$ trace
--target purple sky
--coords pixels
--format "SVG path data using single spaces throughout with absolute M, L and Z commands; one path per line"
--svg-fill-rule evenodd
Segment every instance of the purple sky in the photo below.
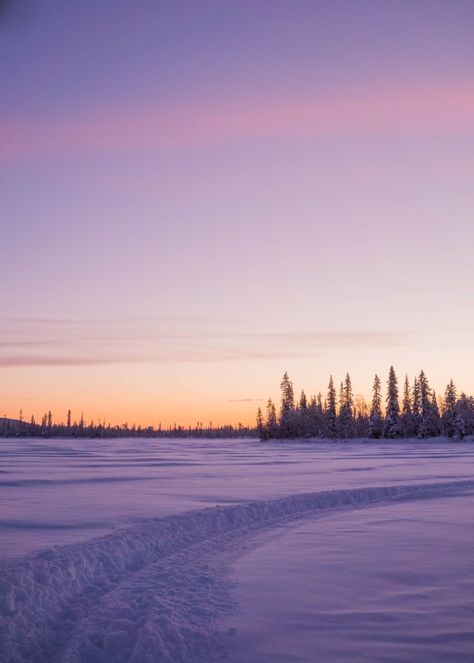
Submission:
M 325 390 L 330 371 L 338 381 L 349 369 L 357 392 L 368 394 L 374 371 L 386 375 L 390 363 L 411 376 L 423 367 L 439 391 L 451 376 L 463 390 L 474 391 L 472 251 L 474 241 L 474 5 L 471 1 L 185 2 L 24 2 L 20 10 L 0 13 L 0 198 L 2 202 L 0 256 L 1 293 L 0 404 L 9 416 L 52 408 L 60 418 L 69 406 L 90 416 L 141 422 L 251 421 L 259 399 L 277 395 L 279 378 L 285 369 L 308 393 Z

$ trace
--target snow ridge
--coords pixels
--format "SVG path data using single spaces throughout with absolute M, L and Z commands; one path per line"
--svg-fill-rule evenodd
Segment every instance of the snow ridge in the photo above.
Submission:
M 3 561 L 0 574 L 0 663 L 44 663 L 48 661 L 67 663 L 145 663 L 153 661 L 194 662 L 222 659 L 222 638 L 218 636 L 219 620 L 232 609 L 230 586 L 225 573 L 225 565 L 229 555 L 236 554 L 252 534 L 277 524 L 314 515 L 327 515 L 335 511 L 406 500 L 437 498 L 474 489 L 474 480 L 439 483 L 385 486 L 298 494 L 270 501 L 259 501 L 223 507 L 215 507 L 150 521 L 149 523 L 117 530 L 108 535 L 77 544 L 43 550 L 33 555 Z

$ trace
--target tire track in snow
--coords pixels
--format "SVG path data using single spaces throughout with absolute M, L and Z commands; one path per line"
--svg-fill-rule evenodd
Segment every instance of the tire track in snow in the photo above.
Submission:
M 115 531 L 110 534 L 78 544 L 43 550 L 34 555 L 3 561 L 0 576 L 0 663 L 109 663 L 147 663 L 153 661 L 191 662 L 222 660 L 222 650 L 218 633 L 219 622 L 232 608 L 230 585 L 225 572 L 225 565 L 230 556 L 237 554 L 253 534 L 279 524 L 315 515 L 328 515 L 342 509 L 356 509 L 383 503 L 442 497 L 474 489 L 474 480 L 427 484 L 399 485 L 298 494 L 270 501 L 259 501 L 224 507 L 215 507 L 160 519 Z

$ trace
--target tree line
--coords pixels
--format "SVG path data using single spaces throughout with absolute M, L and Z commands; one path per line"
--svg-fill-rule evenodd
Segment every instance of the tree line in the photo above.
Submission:
M 298 401 L 295 397 L 293 384 L 286 371 L 280 384 L 281 398 L 279 413 L 271 398 L 267 403 L 265 415 L 258 408 L 256 426 L 260 439 L 311 438 L 370 438 L 374 439 L 417 438 L 428 438 L 442 435 L 459 439 L 474 434 L 474 399 L 463 393 L 459 394 L 452 380 L 448 383 L 443 397 L 439 398 L 431 387 L 423 369 L 411 385 L 406 375 L 400 396 L 397 376 L 392 365 L 389 371 L 385 400 L 382 394 L 382 384 L 378 374 L 374 377 L 371 404 L 367 404 L 361 396 L 354 397 L 350 375 L 347 373 L 337 392 L 332 375 L 330 376 L 327 393 L 323 399 L 321 393 L 308 399 L 303 390 Z
M 235 426 L 231 425 L 213 426 L 212 422 L 205 426 L 200 421 L 194 426 L 173 425 L 168 427 L 138 426 L 125 423 L 121 425 L 113 425 L 103 422 L 94 423 L 93 421 L 86 423 L 82 414 L 79 421 L 73 421 L 70 409 L 66 417 L 66 422 L 55 423 L 51 410 L 45 413 L 40 422 L 36 422 L 33 415 L 30 420 L 25 421 L 21 410 L 18 419 L 0 418 L 0 437 L 68 438 L 117 438 L 121 437 L 160 438 L 229 438 L 256 437 L 256 431 L 254 427 L 246 426 L 240 423 Z

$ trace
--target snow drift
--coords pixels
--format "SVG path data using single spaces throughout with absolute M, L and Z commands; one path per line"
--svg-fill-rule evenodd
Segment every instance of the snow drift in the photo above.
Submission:
M 222 656 L 222 639 L 219 635 L 219 622 L 232 607 L 230 588 L 224 569 L 226 555 L 235 554 L 252 534 L 277 524 L 314 515 L 327 515 L 334 511 L 407 500 L 435 498 L 474 489 L 474 481 L 454 481 L 439 483 L 389 486 L 299 494 L 271 501 L 260 501 L 225 507 L 216 507 L 151 521 L 141 525 L 117 530 L 108 535 L 82 543 L 43 550 L 36 554 L 3 561 L 0 576 L 0 662 L 5 663 L 60 661 L 66 663 L 104 663 L 108 661 L 138 663 L 162 661 L 213 661 Z

